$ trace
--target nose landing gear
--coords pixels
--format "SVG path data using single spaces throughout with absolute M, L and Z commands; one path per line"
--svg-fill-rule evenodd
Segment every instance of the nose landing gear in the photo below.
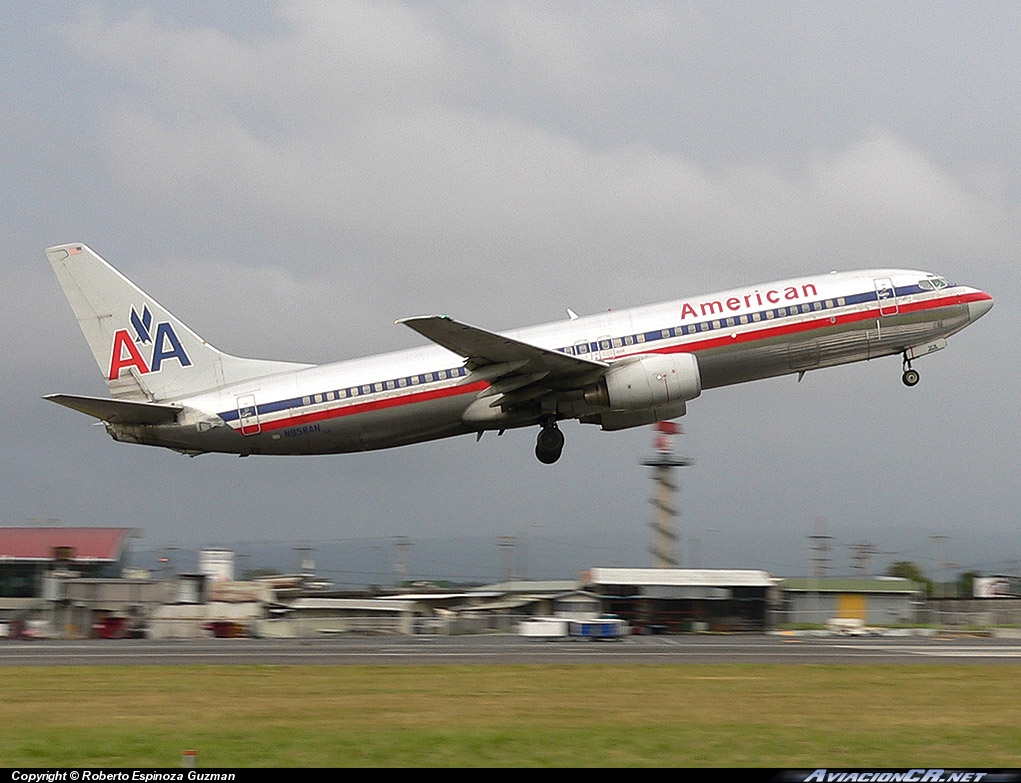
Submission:
M 562 453 L 565 439 L 563 434 L 557 426 L 555 419 L 551 417 L 543 422 L 542 427 L 537 437 L 535 452 L 537 459 L 544 464 L 552 464 L 559 460 Z
M 906 386 L 911 387 L 915 386 L 919 382 L 920 378 L 919 373 L 911 367 L 911 361 L 905 352 L 902 365 L 903 370 L 902 381 Z

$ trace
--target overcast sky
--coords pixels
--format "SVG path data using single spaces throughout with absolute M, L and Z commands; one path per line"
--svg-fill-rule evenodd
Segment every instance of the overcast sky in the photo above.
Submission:
M 320 363 L 424 343 L 393 319 L 436 311 L 496 329 L 680 297 L 801 274 L 886 265 L 926 269 L 991 292 L 997 303 L 989 315 L 916 364 L 923 381 L 907 390 L 895 358 L 706 392 L 689 406 L 681 448 L 698 461 L 684 473 L 679 526 L 711 566 L 760 567 L 782 575 L 809 570 L 808 537 L 820 525 L 834 537 L 834 564 L 846 571 L 848 545 L 869 540 L 894 559 L 945 560 L 986 571 L 1017 570 L 1019 558 L 1019 249 L 1021 245 L 1021 20 L 1016 3 L 671 3 L 476 3 L 302 2 L 18 2 L 0 7 L 0 237 L 5 285 L 0 290 L 0 525 L 54 517 L 66 525 L 136 525 L 150 544 L 518 535 L 562 541 L 624 530 L 627 551 L 593 551 L 591 565 L 647 565 L 652 486 L 639 461 L 650 449 L 650 429 L 612 433 L 568 422 L 564 458 L 553 467 L 535 461 L 532 429 L 363 454 L 307 458 L 184 457 L 162 450 L 116 443 L 88 418 L 39 399 L 49 392 L 107 395 L 106 387 L 42 251 L 48 245 L 83 240 L 218 348 L 235 354 Z

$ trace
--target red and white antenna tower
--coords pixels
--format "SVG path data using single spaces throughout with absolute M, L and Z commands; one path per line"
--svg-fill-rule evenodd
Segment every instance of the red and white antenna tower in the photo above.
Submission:
M 653 566 L 659 568 L 677 567 L 680 563 L 679 558 L 674 556 L 675 546 L 679 536 L 674 530 L 674 518 L 679 516 L 673 501 L 677 488 L 672 479 L 673 468 L 694 465 L 694 459 L 673 454 L 675 437 L 683 432 L 681 426 L 673 422 L 665 421 L 654 424 L 653 456 L 642 460 L 642 464 L 653 468 L 653 478 L 657 485 L 655 498 L 651 501 L 657 510 L 656 521 L 650 525 L 656 533 L 654 545 L 649 549 L 653 556 Z

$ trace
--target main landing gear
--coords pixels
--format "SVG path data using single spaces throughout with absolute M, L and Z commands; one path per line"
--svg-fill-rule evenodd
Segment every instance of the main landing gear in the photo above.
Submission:
M 906 386 L 911 387 L 915 386 L 919 381 L 920 377 L 918 372 L 911 367 L 911 361 L 905 352 L 902 365 L 903 369 L 902 381 Z
M 535 454 L 538 460 L 545 464 L 552 464 L 559 460 L 562 453 L 565 439 L 563 434 L 559 429 L 555 420 L 552 416 L 544 420 L 536 441 Z

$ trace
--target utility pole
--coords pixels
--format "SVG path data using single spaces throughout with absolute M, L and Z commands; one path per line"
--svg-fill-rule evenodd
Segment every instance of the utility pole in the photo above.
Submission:
M 513 568 L 514 558 L 514 552 L 517 542 L 517 537 L 509 535 L 502 535 L 498 537 L 498 544 L 501 557 L 501 577 L 503 581 L 510 581 L 518 578 Z
M 879 553 L 878 548 L 873 544 L 869 542 L 862 542 L 850 546 L 851 551 L 850 556 L 852 563 L 851 567 L 856 577 L 866 577 L 868 574 L 868 564 L 870 559 L 874 556 Z
M 934 547 L 934 553 L 933 574 L 932 578 L 933 586 L 933 596 L 937 598 L 946 596 L 945 578 L 949 564 L 945 562 L 945 547 L 950 538 L 948 534 L 932 534 L 928 537 L 932 540 Z M 940 571 L 943 571 L 943 577 L 939 576 Z
M 394 570 L 398 584 L 407 580 L 408 560 L 408 551 L 412 545 L 407 535 L 399 535 L 394 537 L 394 542 L 398 551 L 397 561 L 394 566 Z
M 824 622 L 822 607 L 822 589 L 821 580 L 826 577 L 830 568 L 830 542 L 833 537 L 825 534 L 825 520 L 821 517 L 816 517 L 816 532 L 808 537 L 811 542 L 810 547 L 812 554 L 812 580 L 815 586 L 815 615 L 812 622 Z

